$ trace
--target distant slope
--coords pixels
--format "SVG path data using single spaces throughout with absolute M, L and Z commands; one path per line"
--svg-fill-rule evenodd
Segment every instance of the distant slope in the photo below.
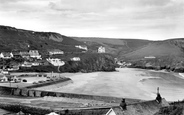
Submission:
M 162 41 L 154 41 L 138 39 L 125 39 L 105 38 L 83 37 L 69 37 L 62 35 L 58 33 L 50 32 L 37 32 L 28 30 L 18 29 L 12 27 L 4 26 L 0 26 L 0 52 L 5 51 L 12 51 L 27 50 L 34 49 L 39 50 L 42 54 L 46 54 L 47 49 L 62 49 L 65 53 L 76 54 L 76 52 L 82 52 L 82 50 L 75 47 L 75 45 L 85 45 L 89 48 L 88 52 L 93 52 L 91 53 L 97 52 L 98 46 L 103 46 L 106 48 L 106 52 L 111 54 L 119 60 L 129 61 L 133 63 L 133 67 L 147 68 L 147 66 L 155 68 L 165 68 L 176 71 L 184 72 L 184 38 L 170 39 Z M 144 59 L 148 56 L 155 56 L 157 59 Z
M 102 38 L 86 37 L 73 37 L 75 40 L 83 42 L 87 44 L 89 48 L 93 49 L 94 50 L 98 48 L 100 46 L 104 46 L 106 48 L 106 52 L 109 53 L 113 54 L 117 57 L 121 57 L 121 55 L 123 55 L 132 51 L 136 49 L 138 49 L 150 43 L 152 41 L 147 40 L 135 39 L 124 39 L 108 38 Z
M 57 33 L 51 32 L 39 32 L 24 30 L 6 26 L 0 26 L 0 51 L 5 51 L 20 50 L 24 50 L 35 49 L 43 51 L 45 51 L 48 49 L 60 49 L 66 52 L 74 52 L 79 50 L 74 47 L 75 45 L 84 44 L 84 43 L 65 36 Z
M 104 38 L 98 38 L 78 37 L 69 37 L 53 32 L 39 32 L 14 28 L 15 27 L 4 26 L 0 26 L 0 51 L 7 51 L 22 50 L 26 50 L 35 49 L 40 51 L 44 53 L 45 52 L 49 49 L 60 49 L 64 51 L 65 52 L 79 52 L 83 51 L 75 47 L 75 45 L 87 45 L 90 52 L 97 52 L 98 47 L 103 45 L 106 49 L 106 53 L 108 53 L 112 54 L 116 57 L 118 58 L 125 54 L 140 48 L 146 45 L 152 41 L 145 40 L 129 39 L 124 39 Z
M 123 55 L 121 55 L 121 60 L 127 61 L 132 63 L 132 65 L 131 67 L 143 68 L 144 70 L 145 68 L 152 69 L 166 69 L 170 71 L 180 72 L 184 72 L 184 39 L 170 39 L 172 40 L 157 41 L 150 43 L 147 45 L 141 48 Z M 148 57 L 151 56 L 156 57 L 151 59 L 144 57 Z
M 133 59 L 138 59 L 143 58 L 147 56 L 153 56 L 157 57 L 168 56 L 184 56 L 183 53 L 183 52 L 180 47 L 177 46 L 171 43 L 171 41 L 163 41 L 159 42 L 155 42 L 151 43 L 146 46 L 142 48 L 129 53 L 124 55 L 126 58 Z

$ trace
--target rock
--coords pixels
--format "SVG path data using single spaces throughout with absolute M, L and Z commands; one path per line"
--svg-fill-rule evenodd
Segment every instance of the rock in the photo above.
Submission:
M 26 96 L 27 98 L 28 94 L 28 90 L 26 89 L 21 89 L 21 96 Z
M 35 97 L 41 97 L 41 91 L 35 91 Z
M 28 96 L 33 97 L 34 97 L 34 91 L 30 90 L 28 92 Z
M 20 94 L 21 90 L 19 89 L 15 89 L 13 93 L 14 95 L 19 96 L 20 96 Z
M 41 92 L 41 97 L 48 96 L 48 92 L 43 92 L 45 91 Z
M 61 97 L 62 94 L 60 93 L 56 93 L 56 97 Z

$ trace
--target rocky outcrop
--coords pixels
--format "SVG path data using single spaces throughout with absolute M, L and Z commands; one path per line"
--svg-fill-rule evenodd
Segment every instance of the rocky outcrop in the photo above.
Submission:
M 81 61 L 70 61 L 66 62 L 66 64 L 60 68 L 60 71 L 63 72 L 86 72 L 103 71 L 115 71 L 116 64 L 115 63 L 114 59 L 111 55 L 107 54 L 85 54 L 79 58 L 81 58 Z
M 184 62 L 182 57 L 158 57 L 160 58 L 150 59 L 145 59 L 133 61 L 131 63 L 133 64 L 129 67 L 135 68 L 148 69 L 160 70 L 164 69 L 168 71 L 179 72 L 184 72 Z

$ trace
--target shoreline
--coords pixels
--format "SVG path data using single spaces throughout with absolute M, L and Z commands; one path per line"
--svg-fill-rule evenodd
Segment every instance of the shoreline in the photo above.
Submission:
M 182 88 L 177 88 L 178 86 L 177 85 L 172 87 L 172 86 L 176 83 L 168 81 L 160 82 L 163 80 L 169 80 L 173 75 L 173 80 L 176 76 L 178 80 L 179 79 L 182 79 L 180 75 L 179 74 L 175 72 L 171 72 L 148 69 L 134 68 L 116 68 L 116 72 L 102 72 L 80 73 L 62 73 L 61 76 L 65 76 L 73 80 L 73 83 L 68 84 L 65 86 L 60 87 L 59 83 L 56 87 L 48 88 L 46 89 L 41 87 L 37 89 L 41 90 L 43 89 L 46 91 L 67 92 L 66 93 L 87 94 L 97 95 L 102 96 L 109 96 L 122 97 L 127 98 L 125 97 L 130 97 L 134 99 L 141 99 L 146 100 L 155 99 L 156 95 L 156 90 L 159 86 L 164 97 L 166 96 L 169 100 L 167 101 L 175 101 L 183 99 L 183 98 L 179 95 L 183 93 L 179 90 Z M 177 97 L 174 99 L 172 92 L 175 93 L 175 92 L 179 93 Z M 171 86 L 167 86 L 167 82 L 168 83 L 171 84 Z M 55 75 L 59 73 L 53 73 Z M 173 89 L 176 88 L 178 89 L 176 90 Z M 47 73 L 48 75 L 51 73 Z M 166 76 L 169 75 L 168 77 Z

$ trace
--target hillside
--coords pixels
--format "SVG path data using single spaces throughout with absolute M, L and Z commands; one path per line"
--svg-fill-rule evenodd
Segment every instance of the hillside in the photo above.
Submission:
M 145 68 L 152 69 L 167 69 L 172 71 L 183 72 L 184 72 L 184 65 L 183 58 L 184 60 L 183 42 L 184 40 L 182 39 L 170 39 L 172 40 L 158 41 L 157 41 L 150 43 L 144 47 L 143 47 L 132 52 L 130 52 L 124 55 L 123 56 L 122 60 L 130 62 L 133 64 L 131 67 Z M 154 57 L 152 58 L 146 58 L 148 57 Z
M 174 71 L 180 71 L 184 72 L 184 61 L 183 63 L 184 55 L 184 40 L 183 38 L 163 40 L 164 41 L 154 41 L 138 39 L 127 39 L 105 38 L 83 37 L 69 37 L 53 32 L 38 32 L 27 30 L 17 29 L 13 27 L 4 26 L 0 26 L 0 51 L 15 51 L 35 49 L 40 51 L 42 55 L 45 55 L 48 49 L 60 49 L 64 51 L 68 55 L 64 55 L 61 60 L 65 60 L 65 57 L 77 56 L 80 55 L 83 50 L 75 47 L 77 45 L 86 45 L 88 48 L 88 54 L 92 53 L 96 53 L 99 46 L 105 47 L 106 52 L 112 55 L 119 60 L 132 63 L 132 67 L 146 68 L 167 69 Z M 144 58 L 151 56 L 156 58 L 150 59 Z
M 82 42 L 80 42 L 73 39 L 57 33 L 51 32 L 37 32 L 25 30 L 13 28 L 14 27 L 0 26 L 0 51 L 7 51 L 22 50 L 26 50 L 35 49 L 44 52 L 48 49 L 60 49 L 66 52 L 76 52 L 81 51 L 73 46 L 77 45 L 85 44 Z
M 153 56 L 157 57 L 170 56 L 184 56 L 183 53 L 183 52 L 179 46 L 178 48 L 178 46 L 171 43 L 171 41 L 162 41 L 160 42 L 155 42 L 151 43 L 146 46 L 142 48 L 129 53 L 124 55 L 126 58 L 131 59 L 139 59 L 143 58 L 147 56 Z
M 26 50 L 35 49 L 44 52 L 48 49 L 60 49 L 64 51 L 65 52 L 81 52 L 81 50 L 77 48 L 75 48 L 75 45 L 84 45 L 88 46 L 89 51 L 94 52 L 96 52 L 99 46 L 104 46 L 106 49 L 106 53 L 114 54 L 117 58 L 118 57 L 126 53 L 128 53 L 134 50 L 146 45 L 152 41 L 145 40 L 131 39 L 124 39 L 104 38 L 97 38 L 77 37 L 69 37 L 53 32 L 39 32 L 14 28 L 15 27 L 4 26 L 0 26 L 0 51 L 9 51 L 22 50 Z
M 118 58 L 120 58 L 125 54 L 140 48 L 148 44 L 153 41 L 138 39 L 124 39 L 108 38 L 102 38 L 86 37 L 73 37 L 75 40 L 86 43 L 90 49 L 94 50 L 95 49 L 100 46 L 104 46 L 106 48 L 106 52 L 112 54 Z

